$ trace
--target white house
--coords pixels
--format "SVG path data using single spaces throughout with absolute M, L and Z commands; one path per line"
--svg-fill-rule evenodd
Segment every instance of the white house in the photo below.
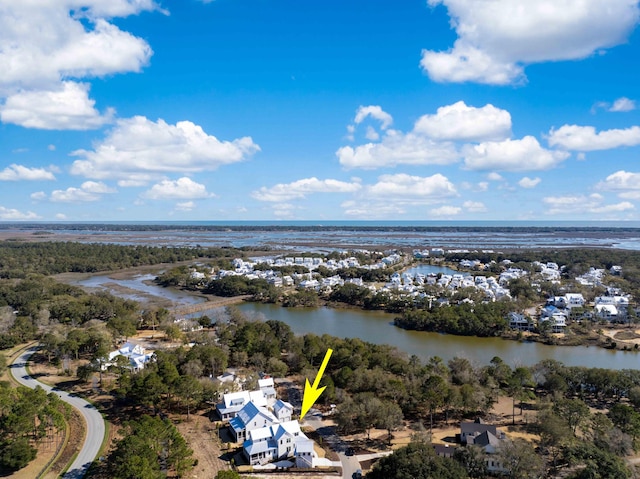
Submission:
M 251 465 L 265 464 L 277 460 L 295 457 L 297 467 L 313 467 L 313 442 L 301 431 L 298 421 L 289 421 L 283 423 L 275 424 L 247 432 L 247 439 L 243 445 L 243 451 Z
M 280 422 L 286 422 L 290 421 L 294 410 L 293 406 L 289 403 L 278 399 L 275 403 L 273 408 L 274 414 Z
M 262 391 L 240 391 L 238 392 L 228 393 L 223 395 L 223 402 L 215 406 L 218 413 L 223 421 L 234 418 L 241 409 L 246 405 L 251 402 L 260 407 L 267 407 L 267 400 Z
M 268 378 L 260 379 L 258 381 L 258 385 L 259 389 L 263 394 L 267 401 L 267 405 L 268 404 L 276 399 L 276 391 L 274 386 L 274 382 L 273 378 L 269 377 Z
M 618 310 L 616 306 L 612 304 L 597 304 L 595 307 L 595 316 L 599 319 L 615 322 L 618 318 Z
M 229 421 L 230 429 L 235 442 L 242 442 L 248 437 L 248 433 L 255 430 L 267 427 L 278 423 L 278 419 L 269 411 L 265 407 L 257 406 L 253 402 L 249 402 L 238 412 L 236 416 Z
M 533 325 L 529 318 L 523 314 L 514 312 L 510 312 L 508 315 L 509 322 L 509 326 L 513 329 L 521 331 L 529 331 L 533 329 Z
M 583 307 L 585 303 L 585 299 L 581 293 L 566 293 L 565 298 L 566 308 L 570 309 L 577 307 Z
M 556 313 L 550 316 L 542 316 L 539 321 L 539 326 L 544 323 L 549 322 L 550 326 L 553 333 L 563 333 L 566 327 L 566 316 L 561 313 Z
M 604 319 L 612 321 L 625 321 L 628 315 L 629 297 L 620 295 L 613 295 L 611 296 L 600 296 L 595 298 L 595 313 L 600 319 Z M 614 306 L 616 311 L 615 312 L 610 308 L 600 308 L 600 306 Z
M 125 356 L 129 361 L 130 368 L 134 371 L 138 371 L 143 369 L 147 363 L 153 359 L 155 353 L 151 352 L 147 353 L 143 347 L 135 343 L 127 342 L 118 349 L 109 353 L 107 361 L 101 364 L 101 369 L 105 370 L 110 366 L 114 364 L 117 356 Z

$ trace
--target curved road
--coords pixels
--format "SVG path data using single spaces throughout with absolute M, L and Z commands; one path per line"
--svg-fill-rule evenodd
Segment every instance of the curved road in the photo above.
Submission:
M 31 355 L 38 350 L 38 346 L 27 349 L 10 366 L 12 375 L 21 384 L 33 389 L 39 386 L 47 392 L 53 392 L 66 402 L 75 408 L 84 418 L 86 425 L 86 437 L 82 448 L 64 476 L 63 479 L 81 479 L 86 473 L 88 468 L 99 453 L 105 433 L 105 423 L 103 417 L 95 407 L 85 400 L 42 383 L 29 375 L 26 368 L 27 363 Z

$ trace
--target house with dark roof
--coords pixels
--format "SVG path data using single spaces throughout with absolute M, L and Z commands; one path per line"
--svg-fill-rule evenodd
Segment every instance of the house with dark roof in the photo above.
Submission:
M 461 434 L 460 436 L 462 444 L 475 444 L 476 438 L 486 432 L 488 432 L 495 437 L 499 439 L 504 439 L 505 435 L 503 431 L 497 429 L 495 425 L 486 424 L 481 419 L 477 419 L 472 422 L 461 422 L 460 426 L 461 428 Z
M 500 447 L 507 439 L 505 433 L 499 429 L 494 425 L 487 424 L 478 419 L 473 422 L 461 422 L 461 432 L 460 436 L 462 444 L 468 446 L 477 446 L 482 448 L 486 454 L 485 461 L 489 472 L 501 473 L 505 472 L 505 469 L 498 459 L 494 456 Z

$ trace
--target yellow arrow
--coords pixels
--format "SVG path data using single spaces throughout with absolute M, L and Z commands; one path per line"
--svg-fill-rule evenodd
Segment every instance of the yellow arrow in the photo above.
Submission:
M 332 349 L 328 349 L 312 387 L 310 384 L 308 379 L 306 379 L 300 418 L 302 420 L 311 407 L 314 405 L 326 387 L 326 385 L 318 389 L 319 384 L 328 363 L 330 357 L 333 351 Z

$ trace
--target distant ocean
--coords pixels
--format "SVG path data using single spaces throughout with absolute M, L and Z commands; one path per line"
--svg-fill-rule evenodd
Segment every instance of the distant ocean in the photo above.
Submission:
M 401 221 L 347 220 L 298 220 L 294 221 L 276 220 L 213 220 L 211 221 L 125 221 L 39 222 L 0 222 L 1 228 L 29 228 L 47 226 L 69 226 L 72 230 L 74 226 L 87 225 L 114 225 L 133 226 L 137 225 L 146 226 L 204 227 L 208 226 L 217 227 L 231 226 L 266 227 L 356 227 L 370 228 L 375 227 L 390 227 L 407 228 L 416 227 L 427 228 L 431 227 L 438 228 L 477 228 L 592 228 L 605 229 L 616 228 L 631 229 L 640 228 L 640 221 L 594 221 L 510 220 L 491 220 L 487 221 L 475 220 L 456 221 L 452 220 L 405 220 Z
M 592 247 L 640 250 L 640 222 L 586 221 L 324 221 L 184 221 L 49 223 L 0 223 L 0 232 L 6 240 L 14 234 L 24 239 L 72 241 L 134 245 L 139 244 L 165 246 L 241 247 L 323 251 L 360 248 L 373 249 L 412 248 L 417 249 L 439 247 L 454 249 L 510 250 L 514 249 Z

